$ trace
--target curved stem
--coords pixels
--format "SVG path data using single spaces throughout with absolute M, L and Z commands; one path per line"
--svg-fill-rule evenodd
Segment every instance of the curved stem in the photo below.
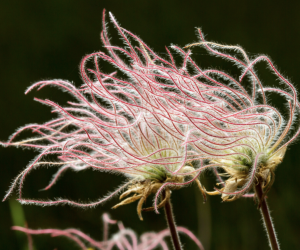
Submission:
M 171 203 L 169 198 L 166 202 L 164 207 L 165 215 L 170 232 L 170 234 L 172 241 L 174 249 L 175 250 L 182 250 L 182 249 L 178 233 L 175 222 Z M 164 191 L 163 196 L 165 196 L 165 192 Z
M 258 200 L 258 204 L 262 203 L 261 204 L 260 210 L 263 217 L 264 222 L 266 231 L 268 236 L 270 246 L 272 250 L 279 250 L 279 244 L 277 239 L 275 230 L 270 214 L 269 209 L 266 202 L 265 198 L 263 196 L 263 191 L 261 186 L 261 182 L 260 182 L 256 185 L 255 186 L 255 190 Z

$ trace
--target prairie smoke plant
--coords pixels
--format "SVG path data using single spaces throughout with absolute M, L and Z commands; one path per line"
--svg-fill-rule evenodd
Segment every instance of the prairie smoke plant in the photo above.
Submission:
M 158 233 L 152 232 L 148 232 L 141 235 L 139 240 L 135 232 L 130 229 L 124 227 L 122 222 L 110 219 L 108 215 L 104 213 L 103 218 L 103 230 L 104 236 L 102 241 L 95 240 L 88 235 L 76 229 L 71 228 L 63 230 L 57 229 L 30 229 L 17 226 L 12 227 L 12 229 L 26 233 L 29 237 L 29 239 L 31 235 L 41 235 L 46 234 L 50 235 L 54 237 L 62 236 L 67 238 L 74 242 L 80 249 L 87 250 L 97 249 L 102 250 L 108 250 L 115 249 L 126 250 L 124 249 L 133 250 L 147 250 L 156 249 L 160 246 L 164 250 L 169 250 L 168 245 L 164 238 L 170 235 L 168 228 Z M 203 246 L 193 233 L 187 229 L 183 227 L 178 227 L 178 231 L 186 235 L 197 245 L 200 250 L 204 250 Z M 117 233 L 113 234 L 110 238 L 108 238 L 109 232 L 109 224 L 117 224 L 119 229 Z M 28 249 L 33 249 L 33 245 L 31 239 L 28 243 Z
M 114 17 L 110 15 L 112 22 L 125 43 L 124 47 L 111 45 L 108 35 L 103 12 L 103 30 L 101 34 L 102 41 L 108 53 L 96 52 L 84 57 L 79 68 L 84 84 L 79 88 L 64 80 L 42 81 L 32 85 L 26 92 L 52 85 L 59 87 L 71 94 L 78 102 L 69 102 L 69 106 L 63 107 L 49 100 L 35 100 L 52 107 L 58 118 L 44 124 L 30 124 L 19 130 L 3 145 L 31 147 L 41 151 L 38 156 L 13 182 L 4 199 L 5 200 L 18 185 L 19 191 L 19 200 L 23 203 L 32 203 L 40 205 L 54 205 L 64 203 L 82 207 L 95 206 L 122 192 L 120 198 L 125 199 L 113 208 L 138 201 L 137 209 L 138 215 L 142 219 L 141 211 L 157 210 L 161 207 L 165 208 L 175 249 L 181 249 L 171 211 L 170 199 L 171 191 L 196 182 L 205 198 L 205 191 L 198 178 L 201 172 L 206 169 L 213 169 L 222 187 L 208 194 L 221 194 L 223 201 L 231 201 L 243 196 L 254 196 L 248 193 L 254 186 L 264 215 L 267 210 L 265 195 L 273 184 L 275 168 L 283 159 L 287 146 L 294 141 L 300 132 L 299 128 L 291 129 L 297 122 L 296 116 L 299 106 L 296 91 L 292 84 L 280 74 L 268 57 L 262 55 L 251 60 L 241 47 L 223 45 L 205 41 L 199 29 L 200 42 L 187 46 L 186 50 L 176 46 L 166 49 L 169 59 L 162 58 L 147 46 L 140 38 L 118 25 Z M 51 188 L 66 169 L 78 171 L 89 168 L 124 175 L 129 179 L 125 184 L 104 198 L 94 202 L 85 204 L 63 199 L 44 201 L 26 199 L 22 198 L 22 188 L 25 178 L 30 171 L 40 166 L 52 166 L 59 167 L 51 182 L 45 189 Z M 219 69 L 203 69 L 192 59 L 190 49 L 194 46 L 203 46 L 210 53 L 231 62 L 242 71 L 238 79 Z M 259 61 L 265 61 L 286 89 L 264 87 L 253 68 Z M 278 110 L 267 102 L 266 92 L 273 92 L 284 96 L 288 103 L 289 118 L 284 117 Z M 37 134 L 37 137 L 16 142 L 14 138 L 23 131 L 28 129 Z M 145 201 L 150 194 L 155 195 L 153 208 L 142 208 Z M 111 73 L 104 73 L 101 68 L 103 61 L 110 64 L 117 70 Z M 51 162 L 45 160 L 49 154 L 57 156 L 57 161 Z M 92 62 L 93 68 L 89 67 Z
M 287 148 L 298 136 L 300 132 L 299 121 L 296 116 L 300 106 L 295 88 L 288 80 L 281 75 L 267 56 L 261 56 L 251 59 L 240 46 L 228 46 L 206 41 L 199 29 L 200 42 L 189 45 L 185 47 L 202 46 L 211 54 L 233 63 L 240 71 L 240 77 L 236 78 L 221 70 L 215 69 L 201 69 L 190 56 L 191 52 L 181 50 L 174 46 L 182 55 L 185 59 L 187 67 L 183 73 L 188 79 L 189 85 L 184 81 L 173 81 L 182 100 L 177 99 L 176 105 L 170 107 L 169 112 L 180 112 L 180 122 L 190 126 L 183 145 L 189 145 L 190 151 L 194 151 L 194 156 L 206 158 L 210 162 L 205 166 L 213 169 L 219 181 L 218 185 L 224 186 L 208 193 L 212 195 L 221 194 L 223 201 L 232 201 L 242 196 L 247 197 L 254 196 L 247 193 L 254 188 L 266 225 L 272 249 L 279 249 L 277 241 L 265 198 L 273 183 L 275 177 L 274 170 L 282 161 Z M 265 87 L 255 72 L 254 67 L 261 61 L 265 62 L 284 88 Z M 266 92 L 276 93 L 284 97 L 289 117 L 284 116 L 279 110 L 267 103 Z M 222 169 L 222 173 L 218 172 L 218 168 Z
M 251 60 L 241 47 L 223 45 L 205 41 L 199 29 L 200 43 L 192 44 L 186 47 L 203 46 L 212 54 L 234 63 L 242 71 L 238 80 L 223 71 L 211 69 L 205 70 L 191 63 L 195 73 L 191 77 L 198 80 L 188 86 L 190 91 L 194 90 L 191 95 L 186 95 L 186 102 L 181 104 L 180 108 L 187 121 L 192 126 L 188 133 L 185 143 L 189 144 L 195 152 L 201 154 L 214 165 L 223 169 L 226 174 L 218 174 L 218 178 L 223 175 L 228 178 L 225 182 L 220 179 L 220 183 L 225 187 L 213 193 L 222 194 L 222 200 L 227 201 L 236 200 L 251 189 L 254 183 L 262 182 L 265 194 L 268 192 L 274 180 L 274 170 L 282 160 L 285 154 L 287 146 L 295 140 L 300 131 L 296 116 L 299 105 L 295 88 L 289 81 L 280 74 L 268 57 L 260 56 Z M 263 86 L 254 69 L 255 65 L 261 61 L 265 61 L 274 74 L 278 77 L 279 82 L 284 85 L 285 89 L 267 87 Z M 266 92 L 274 92 L 284 96 L 286 100 L 289 116 L 286 121 L 283 116 L 274 106 L 267 104 Z M 201 91 L 197 91 L 205 84 L 211 86 Z M 203 100 L 204 104 L 192 100 L 190 96 L 198 100 Z M 297 127 L 293 134 L 291 127 Z M 184 54 L 189 58 L 188 52 Z
M 137 37 L 119 26 L 111 14 L 112 21 L 127 45 L 127 49 L 111 45 L 108 39 L 104 12 L 103 17 L 103 30 L 101 34 L 102 40 L 109 53 L 98 52 L 85 56 L 81 63 L 80 69 L 84 83 L 79 89 L 69 82 L 62 80 L 43 81 L 33 84 L 26 93 L 35 88 L 41 89 L 49 85 L 59 87 L 71 94 L 78 102 L 69 102 L 69 107 L 63 107 L 49 100 L 36 100 L 51 107 L 58 117 L 51 121 L 44 124 L 31 124 L 19 129 L 4 146 L 20 146 L 33 148 L 39 150 L 40 154 L 25 170 L 21 172 L 13 182 L 4 199 L 8 197 L 16 186 L 19 186 L 19 202 L 40 205 L 54 205 L 63 203 L 83 207 L 94 206 L 103 202 L 127 188 L 120 198 L 133 194 L 118 204 L 114 208 L 139 200 L 137 208 L 140 220 L 143 203 L 150 194 L 155 194 L 155 206 L 144 210 L 149 211 L 163 207 L 170 197 L 171 191 L 195 181 L 205 197 L 205 193 L 198 179 L 201 170 L 202 158 L 198 159 L 199 166 L 195 168 L 190 164 L 197 159 L 187 144 L 183 145 L 190 124 L 180 124 L 180 119 L 170 119 L 171 115 L 176 117 L 177 111 L 168 111 L 168 100 L 164 97 L 176 95 L 174 86 L 168 87 L 168 83 L 162 83 L 156 79 L 166 77 L 174 66 L 160 58 L 145 44 Z M 43 201 L 22 198 L 22 188 L 25 178 L 30 171 L 41 166 L 50 166 L 59 168 L 46 190 L 53 186 L 65 170 L 71 169 L 79 171 L 89 168 L 123 175 L 130 179 L 126 183 L 103 199 L 91 203 L 85 204 L 63 199 Z M 118 70 L 109 74 L 101 72 L 99 64 L 103 60 L 113 65 Z M 30 130 L 38 135 L 37 137 L 15 142 L 15 138 L 25 130 Z M 54 155 L 58 157 L 56 162 L 45 161 L 48 155 Z M 86 67 L 88 60 L 94 61 L 94 70 Z M 130 43 L 129 38 L 139 45 L 135 47 Z M 159 197 L 163 190 L 164 196 L 159 204 Z M 173 77 L 180 77 L 179 69 Z M 163 68 L 162 63 L 168 64 Z M 124 54 L 127 58 L 121 58 Z
M 81 75 L 84 83 L 79 89 L 67 81 L 61 80 L 43 81 L 33 84 L 26 93 L 35 88 L 41 89 L 50 85 L 58 87 L 71 94 L 78 102 L 68 102 L 69 106 L 63 107 L 49 100 L 36 100 L 51 107 L 58 117 L 44 124 L 30 124 L 17 131 L 4 146 L 19 146 L 37 149 L 40 153 L 35 160 L 19 174 L 13 182 L 4 199 L 8 197 L 17 186 L 19 190 L 19 201 L 24 204 L 35 204 L 44 206 L 62 204 L 68 204 L 80 207 L 90 207 L 95 206 L 124 191 L 120 198 L 128 197 L 113 207 L 115 208 L 138 200 L 137 210 L 138 216 L 142 220 L 142 211 L 152 211 L 164 207 L 175 249 L 181 249 L 170 202 L 171 191 L 182 187 L 196 181 L 205 200 L 205 192 L 198 178 L 202 170 L 206 168 L 203 164 L 203 157 L 197 155 L 185 141 L 186 135 L 190 129 L 190 124 L 182 122 L 182 113 L 175 109 L 171 110 L 169 106 L 177 105 L 184 100 L 171 79 L 184 82 L 189 86 L 191 79 L 186 79 L 181 67 L 177 68 L 173 60 L 169 62 L 156 55 L 143 41 L 133 34 L 119 26 L 112 15 L 110 15 L 112 21 L 126 45 L 126 48 L 111 45 L 107 33 L 105 22 L 105 13 L 103 13 L 103 31 L 100 35 L 108 53 L 98 52 L 85 56 L 82 61 L 80 67 Z M 77 171 L 91 169 L 123 175 L 128 178 L 127 182 L 103 199 L 89 203 L 81 203 L 65 199 L 49 200 L 45 201 L 22 198 L 22 189 L 25 178 L 31 170 L 42 166 L 58 167 L 58 171 L 53 177 L 46 190 L 52 187 L 66 170 L 71 169 Z M 23 130 L 30 130 L 38 136 L 20 141 L 14 140 Z M 114 66 L 117 71 L 110 73 L 105 73 L 100 69 L 100 65 L 103 61 Z M 143 205 L 150 194 L 154 194 L 154 206 L 143 209 Z M 49 155 L 56 156 L 57 161 L 46 160 Z M 87 68 L 89 62 L 93 62 L 94 68 Z M 184 57 L 183 68 L 186 62 Z

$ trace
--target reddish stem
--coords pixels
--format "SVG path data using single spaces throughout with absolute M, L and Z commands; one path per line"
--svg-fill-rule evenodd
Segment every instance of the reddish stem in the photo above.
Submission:
M 261 205 L 260 210 L 263 217 L 264 222 L 267 234 L 269 241 L 270 246 L 272 250 L 279 250 L 279 244 L 276 235 L 274 225 L 273 225 L 269 210 L 268 206 L 266 201 L 263 197 L 263 191 L 261 186 L 261 182 L 259 182 L 255 187 L 256 194 L 258 199 L 258 203 L 262 202 L 261 203 Z
M 182 249 L 178 233 L 175 222 L 171 203 L 169 198 L 166 203 L 164 208 L 165 214 L 165 215 L 170 232 L 170 234 L 172 241 L 174 249 L 175 250 L 182 250 Z M 162 195 L 165 196 L 165 194 Z

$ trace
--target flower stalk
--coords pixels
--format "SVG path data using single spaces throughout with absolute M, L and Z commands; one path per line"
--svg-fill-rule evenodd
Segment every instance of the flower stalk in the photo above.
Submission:
M 255 190 L 258 200 L 259 204 L 261 204 L 260 209 L 263 219 L 267 234 L 269 241 L 270 246 L 272 250 L 279 250 L 279 244 L 277 239 L 275 230 L 267 203 L 263 194 L 262 186 L 260 181 L 256 186 L 255 184 Z
M 169 198 L 166 202 L 164 207 L 165 215 L 170 232 L 170 236 L 172 240 L 172 245 L 173 243 L 174 250 L 182 250 L 182 249 L 178 233 L 176 226 L 174 217 L 172 209 L 172 205 L 170 201 L 170 199 Z M 165 190 L 163 193 L 163 199 L 164 199 L 166 195 Z

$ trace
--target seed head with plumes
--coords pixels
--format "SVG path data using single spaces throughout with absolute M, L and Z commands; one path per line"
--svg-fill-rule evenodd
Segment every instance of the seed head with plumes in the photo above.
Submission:
M 155 194 L 155 210 L 163 205 L 164 199 L 158 205 L 161 192 L 165 190 L 168 197 L 172 191 L 195 181 L 204 195 L 198 176 L 203 169 L 202 158 L 198 158 L 188 145 L 183 143 L 190 128 L 190 124 L 181 124 L 181 112 L 168 106 L 178 106 L 177 99 L 182 97 L 176 93 L 176 86 L 170 83 L 171 78 L 188 83 L 192 79 L 186 79 L 181 68 L 177 68 L 174 62 L 168 62 L 158 56 L 139 38 L 130 32 L 120 27 L 114 18 L 110 13 L 111 21 L 126 44 L 125 48 L 111 45 L 108 37 L 105 19 L 105 13 L 103 13 L 103 31 L 101 35 L 102 41 L 108 53 L 96 52 L 84 57 L 79 68 L 84 84 L 79 88 L 67 81 L 61 80 L 42 81 L 34 84 L 25 92 L 27 93 L 35 88 L 42 89 L 48 86 L 56 86 L 71 94 L 78 101 L 74 102 L 68 102 L 68 106 L 62 106 L 50 100 L 36 100 L 51 107 L 57 115 L 55 119 L 44 124 L 31 124 L 19 129 L 4 146 L 19 146 L 37 149 L 40 153 L 33 162 L 21 172 L 13 182 L 4 199 L 8 197 L 17 186 L 19 190 L 19 201 L 23 203 L 42 205 L 54 205 L 64 203 L 81 207 L 94 206 L 103 202 L 127 188 L 126 194 L 135 194 L 122 202 L 118 206 L 130 203 L 139 199 L 138 212 L 141 219 L 142 206 L 146 198 L 151 194 Z M 24 181 L 29 172 L 39 166 L 60 167 L 45 190 L 51 188 L 67 169 L 78 171 L 91 169 L 124 175 L 127 179 L 126 183 L 106 197 L 97 201 L 85 204 L 65 199 L 43 201 L 23 198 L 22 189 Z M 30 130 L 38 136 L 36 137 L 18 141 L 15 138 L 25 130 Z M 111 73 L 105 73 L 99 68 L 102 64 L 107 62 L 113 65 L 116 71 Z M 56 161 L 46 161 L 48 155 L 56 156 Z M 87 67 L 89 61 L 93 62 L 94 68 Z M 191 164 L 197 160 L 197 167 Z
M 210 163 L 205 167 L 212 167 L 220 183 L 224 187 L 209 194 L 221 194 L 224 201 L 234 200 L 244 195 L 252 188 L 255 183 L 261 182 L 266 195 L 274 181 L 274 171 L 277 165 L 281 163 L 287 148 L 298 136 L 300 132 L 299 120 L 297 116 L 300 107 L 295 87 L 284 77 L 278 71 L 268 57 L 262 56 L 251 59 L 241 47 L 224 45 L 206 41 L 203 36 L 202 32 L 198 29 L 200 42 L 185 46 L 189 49 L 195 46 L 202 46 L 211 54 L 228 61 L 240 70 L 240 77 L 237 78 L 219 69 L 203 69 L 194 62 L 190 55 L 190 51 L 181 51 L 186 60 L 188 66 L 184 74 L 194 81 L 189 81 L 189 85 L 181 81 L 176 81 L 177 91 L 183 101 L 178 101 L 176 108 L 172 107 L 179 115 L 181 124 L 188 124 L 190 128 L 186 136 L 185 143 L 197 156 L 207 159 Z M 270 69 L 284 88 L 265 87 L 259 78 L 255 70 L 255 65 L 260 62 L 266 62 Z M 286 102 L 288 116 L 282 113 L 275 107 L 269 104 L 266 97 L 266 92 L 272 92 L 281 95 Z M 218 173 L 217 168 L 222 169 L 223 173 Z M 222 180 L 222 176 L 227 177 L 226 181 Z

